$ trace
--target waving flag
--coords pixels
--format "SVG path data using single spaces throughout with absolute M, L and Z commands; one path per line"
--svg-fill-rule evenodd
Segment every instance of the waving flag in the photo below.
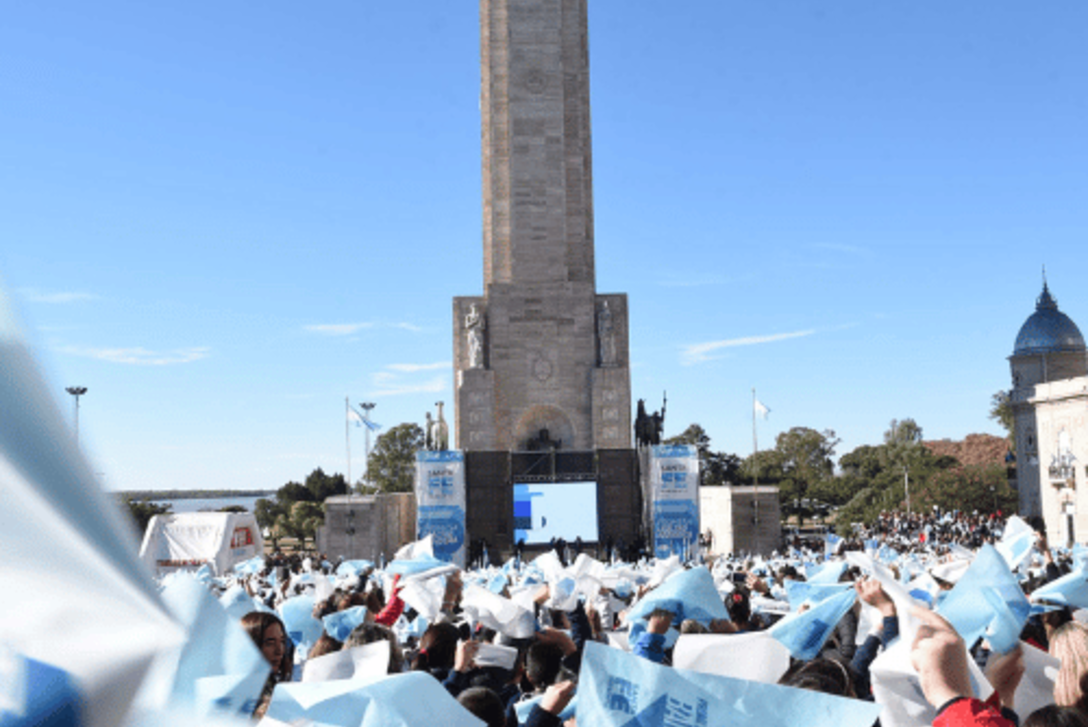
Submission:
M 771 410 L 765 405 L 756 398 L 754 401 L 754 414 L 766 420 Z

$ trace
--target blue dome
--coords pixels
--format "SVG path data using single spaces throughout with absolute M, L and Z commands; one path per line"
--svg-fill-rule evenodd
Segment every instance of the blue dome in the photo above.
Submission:
M 1076 351 L 1085 351 L 1086 347 L 1084 339 L 1076 324 L 1067 316 L 1058 310 L 1057 303 L 1050 294 L 1045 281 L 1044 288 L 1037 301 L 1036 310 L 1025 322 L 1018 333 L 1013 356 Z

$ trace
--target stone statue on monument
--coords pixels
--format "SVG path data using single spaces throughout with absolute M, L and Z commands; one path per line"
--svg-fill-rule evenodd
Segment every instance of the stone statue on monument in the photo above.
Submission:
M 444 402 L 440 401 L 436 402 L 437 410 L 437 418 L 431 425 L 431 434 L 430 436 L 432 448 L 438 451 L 444 451 L 448 450 L 449 442 L 449 437 L 448 426 L 444 418 L 443 412 Z
M 479 310 L 476 303 L 472 303 L 468 314 L 466 314 L 464 325 L 467 332 L 467 337 L 469 360 L 468 367 L 472 369 L 484 369 L 484 338 L 486 330 L 486 320 L 484 316 Z
M 667 393 L 663 400 L 663 405 L 661 410 L 652 414 L 647 414 L 644 399 L 639 399 L 637 413 L 635 424 L 635 436 L 637 446 L 645 446 L 660 445 L 667 404 Z
M 424 446 L 424 450 L 429 451 L 435 450 L 433 436 L 433 421 L 431 413 L 428 411 L 425 415 L 424 435 L 425 441 Z
M 606 299 L 598 312 L 597 324 L 600 367 L 611 367 L 616 365 L 617 361 L 613 314 Z

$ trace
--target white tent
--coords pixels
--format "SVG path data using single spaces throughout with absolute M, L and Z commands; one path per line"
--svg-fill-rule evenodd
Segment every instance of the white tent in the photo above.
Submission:
M 207 562 L 219 576 L 238 563 L 264 553 L 263 539 L 255 516 L 251 513 L 196 512 L 153 516 L 149 524 L 142 543 L 140 557 L 149 567 L 160 572 L 181 568 L 199 567 Z

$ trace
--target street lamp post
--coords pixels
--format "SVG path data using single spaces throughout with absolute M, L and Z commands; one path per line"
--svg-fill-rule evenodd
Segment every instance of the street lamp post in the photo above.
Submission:
M 911 514 L 911 510 L 909 486 L 909 472 L 908 468 L 904 465 L 904 482 L 906 502 L 907 512 L 908 518 Z
M 74 425 L 77 448 L 79 444 L 79 397 L 87 393 L 87 387 L 74 386 L 76 387 L 66 387 L 66 392 L 73 396 L 75 400 L 75 406 Z
M 370 416 L 370 412 L 377 405 L 372 402 L 361 402 L 360 407 L 363 411 L 364 418 L 365 440 L 365 454 L 364 477 L 368 489 L 370 485 L 369 472 L 370 434 L 371 429 Z

